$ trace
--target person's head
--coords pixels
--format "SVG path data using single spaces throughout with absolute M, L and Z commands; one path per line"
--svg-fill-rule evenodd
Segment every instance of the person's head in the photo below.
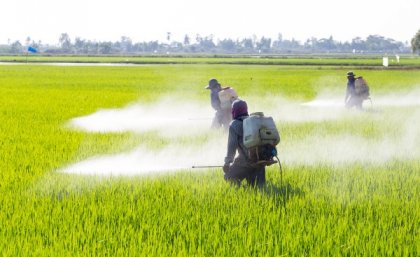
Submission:
M 347 72 L 347 77 L 350 81 L 351 80 L 355 78 L 355 75 L 352 71 L 348 71 L 350 72 Z
M 244 100 L 238 99 L 236 99 L 232 104 L 232 118 L 235 119 L 242 116 L 248 116 L 248 109 L 247 104 Z
M 204 88 L 212 90 L 215 89 L 221 88 L 221 86 L 219 82 L 218 83 L 217 79 L 213 79 L 215 78 L 211 79 L 210 78 L 208 85 Z

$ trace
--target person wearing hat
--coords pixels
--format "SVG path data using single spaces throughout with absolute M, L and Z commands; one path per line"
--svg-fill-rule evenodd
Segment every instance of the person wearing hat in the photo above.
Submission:
M 229 89 L 231 87 L 228 87 L 222 88 L 220 83 L 216 80 L 218 79 L 212 78 L 214 79 L 210 79 L 208 85 L 204 88 L 210 90 L 210 96 L 211 104 L 212 108 L 216 111 L 212 123 L 212 128 L 218 128 L 222 127 L 227 130 L 229 126 L 229 124 L 232 119 L 230 110 L 223 109 L 221 105 L 221 101 L 219 97 L 219 93 L 223 90 Z
M 265 166 L 253 166 L 247 150 L 243 142 L 243 120 L 248 117 L 248 110 L 247 103 L 241 99 L 237 99 L 232 104 L 232 117 L 233 119 L 229 126 L 229 131 L 227 149 L 227 154 L 224 161 L 223 171 L 225 180 L 239 186 L 244 179 L 245 179 L 248 185 L 261 187 L 265 185 L 266 181 L 265 170 Z M 239 154 L 236 156 L 236 151 Z
M 355 75 L 352 71 L 348 71 L 350 72 L 347 72 L 347 80 L 348 80 L 347 84 L 346 93 L 344 101 L 346 108 L 350 108 L 355 107 L 358 109 L 362 109 L 363 98 L 362 98 L 356 94 L 355 82 L 356 80 Z

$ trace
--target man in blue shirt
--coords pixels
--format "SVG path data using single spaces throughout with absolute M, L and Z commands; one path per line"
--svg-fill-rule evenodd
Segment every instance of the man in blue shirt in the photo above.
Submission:
M 346 108 L 350 108 L 355 107 L 358 109 L 362 109 L 363 98 L 360 96 L 356 94 L 355 81 L 356 81 L 355 76 L 355 75 L 352 71 L 348 71 L 350 72 L 347 72 L 347 78 L 348 80 L 347 85 L 345 98 L 344 100 Z
M 215 79 L 214 78 L 209 81 L 208 86 L 204 87 L 210 90 L 210 96 L 211 104 L 212 108 L 216 111 L 212 123 L 212 128 L 218 128 L 222 127 L 226 129 L 229 127 L 229 124 L 231 120 L 231 115 L 230 110 L 223 110 L 221 106 L 221 102 L 219 96 L 219 92 L 226 88 L 222 88 L 220 83 Z

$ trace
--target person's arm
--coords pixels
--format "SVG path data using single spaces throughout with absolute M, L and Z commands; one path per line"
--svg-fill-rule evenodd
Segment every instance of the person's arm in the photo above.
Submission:
M 219 97 L 217 92 L 213 91 L 211 93 L 211 104 L 214 110 L 219 111 L 221 109 L 221 105 Z
M 237 150 L 239 144 L 238 139 L 239 138 L 232 127 L 231 125 L 229 128 L 229 132 L 227 148 L 227 154 L 224 161 L 226 166 L 233 162 L 234 158 L 236 154 L 236 150 Z

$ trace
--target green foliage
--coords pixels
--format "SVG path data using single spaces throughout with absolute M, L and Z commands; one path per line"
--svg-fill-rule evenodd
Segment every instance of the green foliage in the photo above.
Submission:
M 145 141 L 156 147 L 165 142 L 146 133 L 135 136 L 128 133 L 90 134 L 68 130 L 63 124 L 71 118 L 92 113 L 101 108 L 117 108 L 136 101 L 151 102 L 167 95 L 184 99 L 196 99 L 208 105 L 208 92 L 202 89 L 210 77 L 217 77 L 220 82 L 233 86 L 246 99 L 253 97 L 262 101 L 268 97 L 281 96 L 291 101 L 311 100 L 324 90 L 344 93 L 346 69 L 335 68 L 328 69 L 249 65 L 161 65 L 126 67 L 83 67 L 36 65 L 4 66 L 0 67 L 0 251 L 3 256 L 287 256 L 418 256 L 420 251 L 420 165 L 418 160 L 393 160 L 382 163 L 338 165 L 321 164 L 311 165 L 284 163 L 284 185 L 279 185 L 280 175 L 277 167 L 271 166 L 267 171 L 268 186 L 263 191 L 245 187 L 235 188 L 224 182 L 221 170 L 209 170 L 199 173 L 184 170 L 172 175 L 141 177 L 104 177 L 69 175 L 56 172 L 64 165 L 98 154 L 115 153 L 134 147 L 138 141 Z M 383 119 L 384 116 L 366 113 L 328 122 L 279 123 L 283 138 L 281 149 L 303 140 L 309 134 L 321 135 L 353 132 L 375 142 L 377 137 L 396 135 L 403 133 L 399 127 L 399 118 Z M 420 71 L 376 70 L 353 70 L 367 79 L 374 94 L 415 90 L 420 84 Z M 383 109 L 403 118 L 415 108 L 398 110 Z M 194 144 L 194 140 L 185 139 L 185 144 Z
M 411 42 L 411 44 L 413 53 L 418 52 L 416 53 L 420 54 L 420 28 L 412 39 Z

